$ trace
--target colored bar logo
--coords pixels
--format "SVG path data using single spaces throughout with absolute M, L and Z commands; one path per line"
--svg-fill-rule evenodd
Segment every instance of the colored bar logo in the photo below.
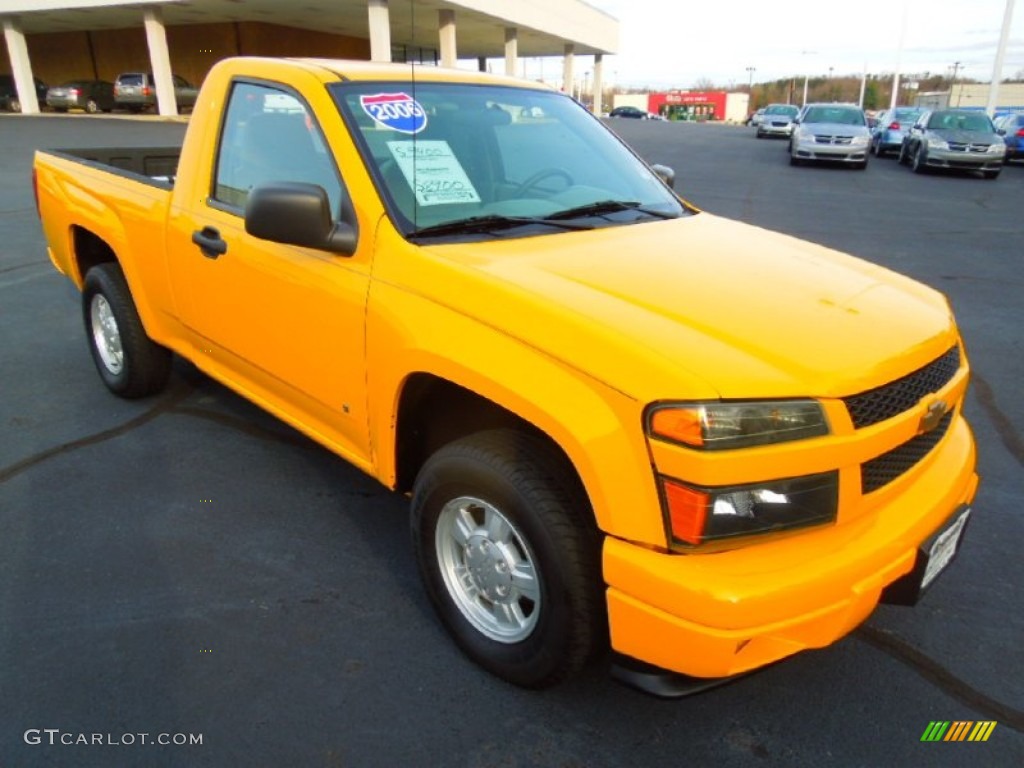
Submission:
M 953 741 L 960 742 L 967 741 L 987 741 L 997 725 L 997 721 L 931 721 L 921 737 L 920 742 Z

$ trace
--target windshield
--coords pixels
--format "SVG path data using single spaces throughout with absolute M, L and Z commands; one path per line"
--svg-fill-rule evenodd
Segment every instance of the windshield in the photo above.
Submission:
M 764 115 L 782 115 L 794 117 L 798 114 L 799 110 L 795 105 L 772 105 L 765 109 Z
M 680 216 L 688 212 L 671 191 L 609 131 L 572 99 L 555 92 L 525 88 L 451 83 L 373 83 L 337 83 L 330 87 L 397 226 L 407 237 L 421 231 L 452 233 L 449 224 L 471 220 L 475 237 L 545 234 L 568 229 L 543 225 L 543 220 L 578 210 L 590 228 Z M 485 231 L 487 222 L 497 222 L 501 216 L 506 220 L 495 232 Z M 510 232 L 509 223 L 523 225 Z
M 994 132 L 988 116 L 983 113 L 938 112 L 929 117 L 928 128 L 934 129 Z
M 825 106 L 808 108 L 807 112 L 802 122 L 807 123 L 826 123 L 848 125 L 865 125 L 865 119 L 860 109 Z

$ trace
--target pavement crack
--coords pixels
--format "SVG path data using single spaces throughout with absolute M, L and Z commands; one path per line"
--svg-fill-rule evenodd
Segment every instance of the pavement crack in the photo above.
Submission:
M 182 384 L 155 404 L 152 408 L 119 426 L 77 439 L 42 451 L 6 467 L 0 469 L 0 485 L 22 473 L 52 458 L 119 437 L 140 427 L 171 410 L 193 392 L 192 386 Z
M 1024 733 L 1024 713 L 985 694 L 957 677 L 936 661 L 893 633 L 868 626 L 861 626 L 854 634 L 858 638 L 915 671 L 925 679 L 952 697 L 974 710 L 1020 733 Z
M 246 434 L 259 439 L 285 444 L 290 446 L 308 448 L 312 445 L 309 440 L 296 434 L 290 435 L 275 432 L 239 418 L 225 414 L 196 407 L 188 406 L 177 406 L 170 409 L 173 413 L 198 418 L 212 422 Z
M 1024 442 L 1011 421 L 999 407 L 993 390 L 986 380 L 976 372 L 972 372 L 972 382 L 977 398 L 989 419 L 993 424 L 1000 439 L 1008 451 L 1020 465 L 1024 466 Z

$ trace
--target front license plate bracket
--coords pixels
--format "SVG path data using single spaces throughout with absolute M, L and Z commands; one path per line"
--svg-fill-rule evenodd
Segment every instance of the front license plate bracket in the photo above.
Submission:
M 919 546 L 914 566 L 912 570 L 885 588 L 880 601 L 889 604 L 914 606 L 939 575 L 947 568 L 959 552 L 961 543 L 971 515 L 971 507 L 963 505 L 931 536 Z

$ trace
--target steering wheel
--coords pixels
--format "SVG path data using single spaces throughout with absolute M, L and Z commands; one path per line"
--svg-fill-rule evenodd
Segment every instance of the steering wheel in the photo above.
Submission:
M 555 167 L 550 167 L 538 171 L 530 176 L 519 185 L 512 194 L 513 197 L 518 198 L 522 197 L 544 180 L 551 177 L 560 177 L 566 182 L 567 186 L 573 186 L 575 183 L 573 178 L 569 172 L 561 168 Z

